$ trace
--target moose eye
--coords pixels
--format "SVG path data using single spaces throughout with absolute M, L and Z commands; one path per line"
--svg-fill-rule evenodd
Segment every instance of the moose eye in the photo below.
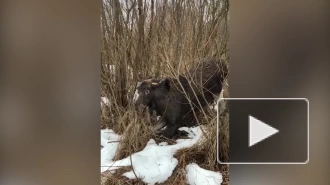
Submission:
M 145 90 L 145 94 L 147 95 L 151 92 L 148 90 L 149 89 Z

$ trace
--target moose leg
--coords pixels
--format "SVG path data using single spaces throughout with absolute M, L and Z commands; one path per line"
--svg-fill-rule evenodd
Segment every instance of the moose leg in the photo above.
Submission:
M 176 126 L 172 126 L 172 127 L 170 126 L 169 128 L 169 126 L 163 131 L 162 135 L 167 138 L 172 139 L 177 139 L 179 137 L 184 136 L 188 136 L 189 134 L 188 132 L 179 130 L 177 129 L 180 127 Z
M 157 134 L 158 134 L 162 131 L 161 130 L 166 124 L 164 121 L 160 121 L 160 122 L 156 124 L 156 125 L 152 127 L 152 131 L 156 133 Z
M 164 131 L 163 131 L 162 135 L 165 137 L 170 139 L 178 133 L 178 126 L 176 125 L 168 125 Z
M 167 127 L 163 130 L 162 131 L 162 135 L 167 138 L 172 139 L 174 135 L 176 135 L 177 134 L 180 122 L 177 115 L 174 115 L 179 112 L 168 112 L 167 111 L 168 115 L 165 115 L 165 119 L 163 120 L 161 120 L 161 122 L 163 121 L 167 123 L 166 126 Z M 172 116 L 169 116 L 170 115 Z

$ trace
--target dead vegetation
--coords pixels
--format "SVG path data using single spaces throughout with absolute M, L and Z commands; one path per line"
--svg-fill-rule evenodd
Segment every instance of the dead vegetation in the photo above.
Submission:
M 124 133 L 122 134 L 122 138 L 120 143 L 119 144 L 118 151 L 115 156 L 114 160 L 119 160 L 124 158 L 128 156 L 133 153 L 140 151 L 145 147 L 147 142 L 152 138 L 152 134 L 151 131 L 146 123 L 142 117 L 142 121 L 137 121 L 140 119 L 136 119 L 132 121 L 131 120 L 127 120 L 125 121 L 129 121 L 130 124 L 126 127 Z
M 151 132 L 149 128 L 150 123 L 145 115 L 138 115 L 132 105 L 132 99 L 136 82 L 139 74 L 146 77 L 160 78 L 166 76 L 176 77 L 180 73 L 187 71 L 196 62 L 203 58 L 213 56 L 223 59 L 228 62 L 228 30 L 227 26 L 228 16 L 228 0 L 198 0 L 194 1 L 172 0 L 152 0 L 148 1 L 136 0 L 103 0 L 101 10 L 101 96 L 108 98 L 111 104 L 101 106 L 101 128 L 107 127 L 112 129 L 118 134 L 122 135 L 116 155 L 114 160 L 123 159 L 131 154 L 142 150 L 150 139 L 154 138 L 158 143 L 164 139 L 155 137 Z M 221 172 L 224 180 L 223 184 L 229 184 L 229 168 L 225 165 L 218 165 L 216 155 L 216 133 L 217 127 L 216 111 L 207 111 L 198 116 L 199 123 L 205 125 L 205 139 L 193 147 L 179 150 L 176 154 L 179 163 L 172 175 L 164 184 L 186 184 L 184 168 L 187 164 L 194 162 L 204 169 Z M 126 167 L 117 170 L 115 174 L 102 174 L 102 184 L 145 184 L 138 180 L 129 180 L 121 175 L 132 168 Z M 220 119 L 219 136 L 228 141 L 228 113 L 224 112 Z M 221 160 L 227 160 L 229 147 L 228 143 L 223 143 L 219 149 L 222 153 Z M 170 144 L 176 141 L 165 140 Z M 228 97 L 227 90 L 224 96 Z

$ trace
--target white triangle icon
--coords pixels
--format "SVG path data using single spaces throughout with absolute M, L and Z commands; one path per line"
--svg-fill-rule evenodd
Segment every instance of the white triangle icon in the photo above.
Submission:
M 255 118 L 253 116 L 249 116 L 249 147 L 250 147 L 271 136 L 279 132 L 280 131 L 276 129 Z

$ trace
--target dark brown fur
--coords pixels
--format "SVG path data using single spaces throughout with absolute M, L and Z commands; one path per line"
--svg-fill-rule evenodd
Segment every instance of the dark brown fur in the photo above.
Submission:
M 170 78 L 166 78 L 162 80 L 151 79 L 143 81 L 139 87 L 137 87 L 137 92 L 139 95 L 135 102 L 137 106 L 141 104 L 148 106 L 150 111 L 156 111 L 157 115 L 162 117 L 160 121 L 167 127 L 162 133 L 165 137 L 171 138 L 178 133 L 178 128 L 184 126 L 192 126 L 196 124 L 193 111 L 198 112 L 205 106 L 214 101 L 214 95 L 219 95 L 222 89 L 222 84 L 228 73 L 227 67 L 224 63 L 224 61 L 212 58 L 210 59 L 206 59 L 199 62 L 190 70 L 184 75 L 180 75 L 178 79 Z

